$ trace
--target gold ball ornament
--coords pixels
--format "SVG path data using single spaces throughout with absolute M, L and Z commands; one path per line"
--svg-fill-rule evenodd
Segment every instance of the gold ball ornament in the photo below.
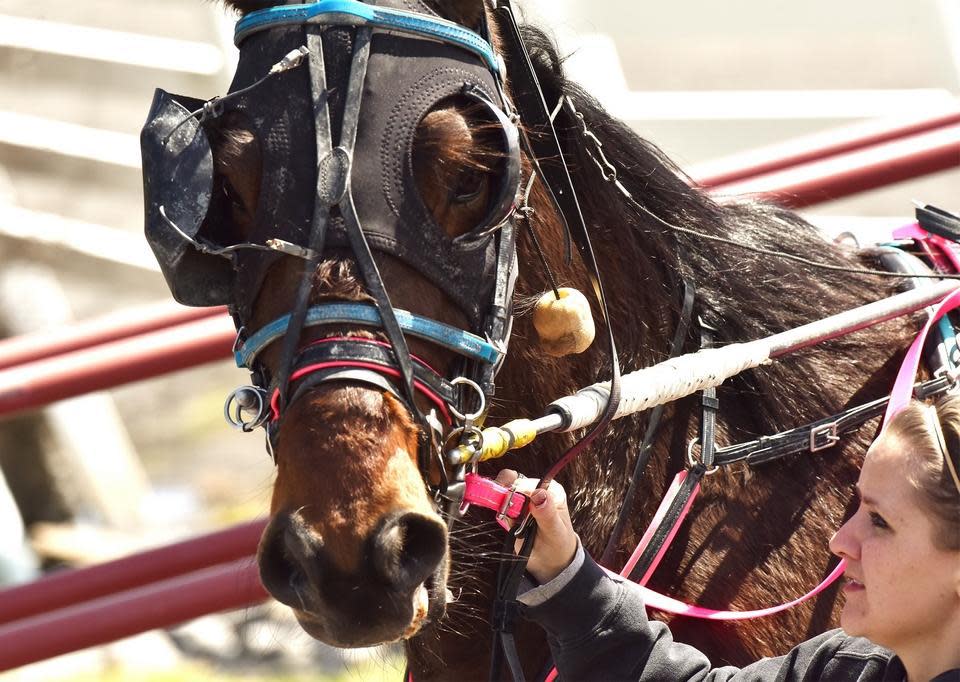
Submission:
M 582 352 L 590 346 L 595 336 L 595 327 L 588 299 L 577 289 L 563 287 L 558 289 L 559 299 L 552 290 L 542 294 L 533 311 L 533 324 L 539 336 L 541 348 L 549 355 L 556 357 Z

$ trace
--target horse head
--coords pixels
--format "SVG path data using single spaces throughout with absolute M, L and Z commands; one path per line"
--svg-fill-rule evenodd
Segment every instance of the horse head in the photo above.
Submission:
M 347 0 L 289 7 L 280 2 L 227 2 L 243 15 L 237 29 L 239 68 L 227 95 L 204 102 L 159 91 L 143 134 L 147 233 L 175 298 L 188 305 L 228 304 L 238 327 L 237 362 L 253 371 L 252 385 L 236 392 L 227 408 L 242 429 L 264 424 L 277 469 L 268 525 L 257 552 L 263 584 L 275 598 L 292 608 L 307 633 L 336 646 L 364 646 L 408 638 L 443 614 L 447 600 L 448 536 L 445 509 L 464 473 L 443 460 L 442 447 L 453 430 L 467 428 L 480 416 L 508 342 L 515 256 L 511 221 L 522 175 L 517 131 L 481 1 L 453 0 L 433 4 L 386 2 L 373 6 Z

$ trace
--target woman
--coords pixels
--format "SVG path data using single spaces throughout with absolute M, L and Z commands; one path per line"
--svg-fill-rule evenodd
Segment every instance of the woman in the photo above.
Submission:
M 841 618 L 842 630 L 830 631 L 801 644 L 781 658 L 765 659 L 739 670 L 732 667 L 712 668 L 707 658 L 695 648 L 674 641 L 667 625 L 647 619 L 640 591 L 627 581 L 607 575 L 583 550 L 572 528 L 563 489 L 555 482 L 546 490 L 535 490 L 536 480 L 520 479 L 515 471 L 502 470 L 497 481 L 530 495 L 529 509 L 540 529 L 526 570 L 538 584 L 520 593 L 525 615 L 545 629 L 562 680 L 867 680 L 960 682 L 960 448 L 960 396 L 946 396 L 933 407 L 914 401 L 895 415 L 867 453 L 857 487 L 860 502 L 855 513 L 832 537 L 829 550 L 847 561 L 843 591 L 846 599 Z

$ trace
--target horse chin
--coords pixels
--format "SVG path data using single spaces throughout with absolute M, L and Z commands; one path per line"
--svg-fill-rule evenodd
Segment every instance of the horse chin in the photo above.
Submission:
M 412 638 L 429 625 L 436 623 L 445 615 L 448 591 L 446 587 L 447 563 L 445 559 L 433 574 L 407 594 L 401 595 L 384 593 L 378 596 L 383 605 L 390 604 L 392 608 L 378 608 L 376 597 L 364 599 L 364 607 L 361 612 L 354 608 L 345 610 L 336 605 L 317 613 L 294 608 L 293 611 L 302 629 L 313 638 L 328 645 L 341 648 L 360 648 L 392 643 Z M 393 618 L 383 615 L 392 611 Z

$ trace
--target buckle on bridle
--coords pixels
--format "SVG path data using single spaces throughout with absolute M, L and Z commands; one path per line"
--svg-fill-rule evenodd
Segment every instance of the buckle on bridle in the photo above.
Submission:
M 835 421 L 811 428 L 809 439 L 809 452 L 817 452 L 826 449 L 837 443 L 840 439 L 838 432 L 838 423 Z

